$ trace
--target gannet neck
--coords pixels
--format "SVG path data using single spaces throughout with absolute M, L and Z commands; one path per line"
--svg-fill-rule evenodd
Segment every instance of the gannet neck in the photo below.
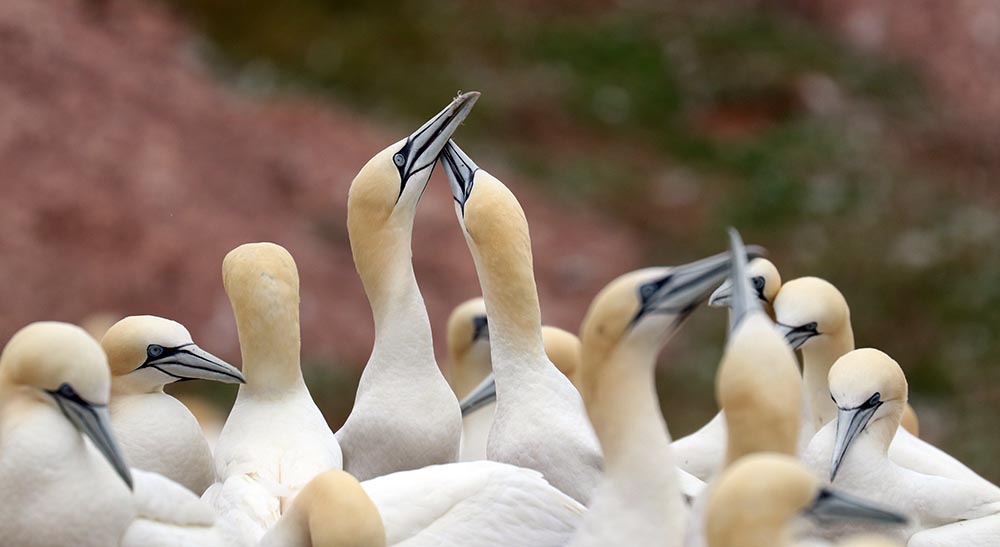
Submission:
M 150 382 L 145 376 L 147 374 L 155 374 L 155 371 L 149 371 L 139 371 L 135 373 L 118 376 L 113 375 L 111 378 L 111 391 L 112 397 L 134 394 L 151 393 L 163 393 L 164 384 L 158 384 Z
M 855 341 L 849 320 L 845 327 L 838 331 L 815 337 L 801 348 L 803 364 L 802 378 L 805 396 L 810 412 L 813 427 L 816 432 L 824 425 L 837 418 L 837 407 L 831 400 L 828 377 L 831 367 L 840 357 L 854 349 Z
M 472 192 L 465 205 L 464 218 L 467 240 L 473 256 L 487 309 L 493 367 L 500 385 L 514 361 L 528 367 L 531 363 L 549 363 L 542 340 L 540 307 L 533 271 L 531 246 L 527 220 L 518 201 L 505 185 L 481 169 L 476 172 Z
M 262 395 L 305 387 L 300 366 L 299 278 L 294 259 L 285 249 L 272 243 L 244 244 L 229 253 L 223 263 L 224 283 L 235 315 L 242 357 L 242 365 L 247 384 L 240 387 L 240 395 L 249 394 Z

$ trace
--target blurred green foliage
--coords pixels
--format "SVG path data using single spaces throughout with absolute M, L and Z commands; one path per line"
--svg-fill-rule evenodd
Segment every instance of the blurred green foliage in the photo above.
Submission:
M 814 26 L 781 12 L 723 0 L 626 2 L 615 8 L 567 3 L 407 1 L 364 3 L 311 0 L 170 0 L 210 38 L 205 54 L 234 85 L 253 92 L 292 91 L 327 95 L 381 120 L 407 127 L 422 120 L 459 89 L 476 89 L 485 93 L 460 135 L 465 148 L 485 161 L 532 177 L 556 198 L 594 204 L 644 233 L 650 263 L 682 261 L 724 248 L 724 226 L 736 225 L 748 240 L 767 246 L 786 279 L 815 274 L 837 283 L 850 301 L 858 345 L 882 347 L 902 364 L 911 382 L 911 397 L 929 437 L 995 480 L 1000 478 L 998 447 L 990 414 L 1000 402 L 1000 345 L 995 334 L 1000 323 L 1000 255 L 995 250 L 1000 224 L 995 211 L 953 191 L 954 178 L 968 176 L 951 162 L 923 163 L 918 144 L 940 134 L 934 107 L 909 69 L 848 48 Z M 714 412 L 712 382 L 722 343 L 722 314 L 703 312 L 671 346 L 658 383 L 674 436 L 690 431 Z

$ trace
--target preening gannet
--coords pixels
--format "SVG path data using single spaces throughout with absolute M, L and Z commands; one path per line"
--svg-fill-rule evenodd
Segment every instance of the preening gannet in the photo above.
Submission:
M 811 521 L 837 521 L 849 519 L 891 523 L 896 526 L 907 521 L 905 517 L 866 501 L 823 486 L 822 481 L 795 459 L 786 455 L 759 453 L 741 458 L 723 472 L 710 495 L 706 519 L 706 530 L 709 547 L 791 547 L 798 544 L 793 537 L 791 522 L 797 517 L 805 517 Z
M 377 508 L 356 479 L 345 471 L 328 471 L 318 475 L 307 484 L 296 498 L 289 509 L 265 535 L 258 547 L 384 547 L 386 543 L 386 532 Z
M 805 395 L 813 427 L 817 430 L 837 417 L 837 408 L 830 399 L 828 377 L 830 368 L 837 359 L 854 349 L 854 338 L 848 305 L 840 291 L 827 281 L 813 277 L 804 277 L 787 282 L 781 287 L 774 304 L 777 322 L 783 331 L 789 344 L 802 352 Z M 942 476 L 989 486 L 994 486 L 956 459 L 902 428 L 896 435 L 890 448 L 889 457 L 898 464 L 918 472 Z
M 183 404 L 162 390 L 166 384 L 187 379 L 203 379 L 231 383 L 245 383 L 243 376 L 239 370 L 197 346 L 186 328 L 177 322 L 154 316 L 131 316 L 121 320 L 109 328 L 100 343 L 107 355 L 112 375 L 110 413 L 116 437 L 128 464 L 133 467 L 161 474 L 200 495 L 216 480 L 212 453 L 196 419 Z
M 902 529 L 872 530 L 903 541 L 918 531 L 960 521 L 1000 515 L 1000 492 L 994 487 L 915 472 L 892 462 L 887 453 L 898 428 L 907 394 L 907 382 L 898 364 L 882 351 L 866 348 L 851 351 L 836 361 L 829 373 L 830 396 L 838 410 L 837 419 L 825 426 L 811 441 L 803 459 L 813 470 L 830 479 L 833 485 L 846 491 L 899 509 L 912 518 L 911 525 Z M 969 547 L 995 545 L 1000 533 L 1000 528 L 994 527 L 995 534 L 987 539 L 977 535 L 965 535 L 959 527 L 950 538 L 951 545 Z M 845 526 L 826 526 L 823 533 L 830 536 L 859 530 Z
M 5 544 L 29 547 L 58 545 L 115 546 L 135 516 L 131 500 L 132 475 L 115 441 L 107 409 L 110 386 L 110 376 L 105 355 L 98 343 L 78 327 L 63 323 L 41 322 L 26 326 L 11 338 L 0 356 L 0 505 L 0 536 Z
M 657 354 L 685 320 L 726 276 L 729 270 L 729 254 L 721 254 L 682 266 L 644 269 L 626 274 L 611 282 L 595 298 L 581 326 L 583 356 L 579 379 L 587 411 L 601 444 L 604 455 L 604 475 L 593 495 L 589 511 L 572 544 L 576 546 L 607 546 L 627 538 L 629 545 L 682 545 L 687 512 L 671 450 L 669 433 L 661 412 L 653 380 Z M 499 393 L 498 404 L 503 404 L 504 393 Z
M 336 440 L 306 387 L 300 368 L 299 279 L 294 259 L 283 247 L 270 243 L 243 244 L 226 255 L 223 264 L 223 281 L 235 314 L 241 349 L 243 370 L 247 383 L 240 386 L 236 401 L 219 438 L 215 451 L 216 470 L 220 481 L 209 488 L 204 497 L 216 510 L 228 536 L 254 544 L 266 530 L 275 523 L 291 499 L 311 478 L 324 471 L 342 468 L 341 452 Z
M 459 454 L 462 423 L 457 401 L 436 363 L 429 319 L 413 271 L 411 257 L 411 233 L 416 209 L 440 152 L 478 99 L 479 92 L 461 93 L 451 104 L 405 139 L 391 145 L 368 161 L 352 182 L 348 200 L 348 229 L 354 261 L 373 310 L 376 342 L 361 378 L 352 412 L 336 435 L 344 452 L 345 469 L 362 481 L 392 472 L 457 461 Z
M 517 199 L 501 182 L 477 166 L 453 142 L 449 142 L 441 157 L 452 187 L 457 215 L 475 263 L 487 309 L 491 357 L 496 382 L 497 402 L 494 420 L 489 436 L 487 453 L 490 459 L 540 471 L 551 484 L 585 505 L 600 476 L 602 456 L 595 435 L 587 419 L 580 395 L 571 382 L 557 370 L 545 353 L 542 340 L 539 302 L 533 274 L 531 248 L 527 221 Z

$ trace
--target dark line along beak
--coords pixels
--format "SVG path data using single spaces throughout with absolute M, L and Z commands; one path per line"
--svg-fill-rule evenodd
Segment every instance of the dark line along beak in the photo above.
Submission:
M 452 139 L 445 147 L 441 156 L 441 160 L 450 183 L 454 199 L 459 205 L 464 216 L 464 206 L 471 194 L 475 174 L 480 168 L 459 147 Z
M 739 232 L 733 228 L 728 230 L 730 242 L 730 273 L 729 278 L 732 285 L 732 302 L 730 314 L 730 335 L 743 319 L 755 312 L 762 312 L 763 310 L 755 292 L 752 288 L 748 276 L 748 268 L 747 251 Z
M 490 373 L 484 380 L 465 397 L 460 402 L 461 413 L 463 417 L 488 404 L 496 399 L 496 387 L 494 374 Z
M 473 319 L 474 330 L 472 340 L 474 342 L 480 339 L 489 339 L 488 320 L 486 315 L 476 315 Z
M 89 438 L 127 485 L 129 489 L 133 489 L 133 482 L 130 470 L 114 438 L 108 408 L 104 405 L 92 404 L 82 399 L 69 384 L 63 383 L 58 390 L 48 392 L 54 398 L 62 412 L 78 430 Z
M 859 407 L 851 409 L 838 409 L 836 440 L 832 456 L 830 481 L 833 482 L 851 444 L 863 431 L 876 411 L 881 406 L 882 402 L 876 402 L 872 404 L 867 403 Z
M 192 343 L 172 348 L 164 348 L 161 354 L 155 357 L 150 357 L 138 369 L 151 367 L 179 380 L 203 379 L 225 383 L 246 383 L 245 377 L 238 369 Z
M 833 489 L 823 488 L 812 504 L 804 513 L 808 516 L 820 520 L 843 520 L 848 519 L 865 520 L 898 524 L 905 524 L 909 521 L 905 516 L 889 509 L 860 498 L 843 493 Z
M 816 323 L 810 323 L 799 326 L 793 326 L 780 323 L 775 324 L 781 334 L 785 337 L 786 341 L 793 350 L 797 350 L 807 341 L 811 338 L 819 334 Z
M 427 168 L 432 168 L 448 141 L 467 116 L 480 95 L 477 91 L 460 94 L 444 109 L 409 136 L 404 145 L 393 157 L 393 161 L 399 171 L 400 179 L 400 197 L 409 178 L 415 174 Z
M 640 309 L 629 325 L 633 326 L 643 317 L 650 314 L 672 313 L 678 315 L 677 323 L 681 322 L 701 303 L 706 299 L 714 287 L 718 286 L 729 273 L 730 265 L 730 252 L 724 252 L 684 265 L 673 267 L 665 277 L 640 286 L 640 298 L 642 302 Z M 745 251 L 749 258 L 763 257 L 764 249 L 757 246 L 749 246 Z

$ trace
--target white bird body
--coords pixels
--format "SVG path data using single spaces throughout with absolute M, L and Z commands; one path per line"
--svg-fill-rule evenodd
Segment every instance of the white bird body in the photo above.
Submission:
M 163 475 L 196 493 L 201 494 L 216 481 L 216 476 L 212 453 L 197 421 L 182 403 L 165 392 L 112 396 L 109 406 L 113 426 L 126 459 L 132 466 Z
M 210 506 L 184 487 L 156 473 L 133 469 L 134 487 L 132 502 L 136 510 L 136 517 L 128 527 L 121 541 L 122 547 L 172 547 L 176 546 L 205 547 L 222 547 L 235 544 L 230 543 L 216 523 L 216 515 Z
M 385 527 L 388 545 L 412 547 L 484 547 L 500 545 L 551 547 L 565 545 L 574 532 L 586 510 L 582 505 L 553 487 L 536 471 L 491 461 L 478 461 L 426 467 L 421 469 L 390 474 L 363 482 L 363 487 L 378 509 Z
M 719 469 L 724 461 L 727 431 L 724 412 L 720 411 L 708 422 L 696 431 L 672 442 L 672 447 L 678 467 L 682 470 L 703 481 L 709 480 Z
M 0 537 L 5 545 L 29 547 L 50 547 L 54 545 L 71 545 L 102 547 L 118 545 L 123 533 L 135 517 L 129 489 L 100 453 L 96 451 L 56 408 L 44 402 L 4 392 L 0 397 L 3 404 L 0 420 L 0 521 Z
M 463 417 L 463 431 L 460 461 L 478 461 L 487 459 L 487 445 L 490 431 L 494 418 L 496 402 L 493 401 Z

